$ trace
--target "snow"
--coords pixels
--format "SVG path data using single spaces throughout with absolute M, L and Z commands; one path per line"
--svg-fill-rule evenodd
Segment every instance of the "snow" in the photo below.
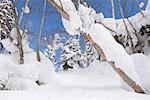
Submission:
M 12 98 L 14 98 L 14 100 L 26 100 L 26 99 L 31 100 L 35 99 L 38 100 L 49 100 L 51 98 L 57 100 L 74 100 L 78 99 L 83 100 L 100 100 L 98 99 L 107 100 L 114 100 L 119 99 L 124 100 L 128 99 L 145 100 L 149 100 L 149 96 L 136 94 L 132 94 L 127 92 L 123 90 L 118 88 L 118 87 L 101 88 L 95 89 L 97 88 L 79 87 L 65 87 L 58 85 L 52 85 L 52 83 L 50 87 L 50 85 L 46 87 L 45 85 L 45 89 L 41 89 L 44 87 L 39 88 L 39 90 L 29 91 L 30 90 L 20 91 L 14 91 L 10 92 L 4 91 L 1 96 L 0 99 L 5 100 L 13 100 Z
M 143 87 L 144 88 L 146 89 L 149 94 L 150 92 L 150 83 L 149 85 L 150 81 L 150 77 L 148 77 L 150 74 L 150 58 L 149 57 L 142 54 L 133 54 L 131 55 L 134 60 L 135 66 L 136 66 L 135 69 L 139 76 L 141 84 Z
M 61 5 L 62 3 L 63 9 L 64 11 L 68 13 L 69 12 L 71 11 L 76 12 L 76 9 L 74 5 L 71 0 L 53 0 L 61 7 Z M 61 1 L 61 3 L 60 2 Z
M 36 61 L 36 54 L 33 50 L 28 47 L 28 42 L 23 38 L 23 43 L 24 57 L 25 63 L 21 65 L 19 63 L 19 54 L 18 50 L 14 44 L 18 44 L 16 41 L 12 42 L 8 39 L 3 39 L 2 42 L 7 50 L 12 52 L 9 54 L 0 54 L 0 88 L 2 88 L 2 84 L 6 85 L 5 89 L 16 90 L 19 91 L 0 91 L 0 100 L 47 100 L 51 99 L 58 100 L 104 100 L 134 100 L 132 99 L 141 100 L 150 100 L 150 95 L 139 94 L 132 92 L 127 91 L 128 87 L 126 84 L 121 82 L 120 78 L 108 63 L 104 61 L 96 61 L 92 62 L 88 68 L 84 69 L 77 69 L 69 71 L 56 73 L 53 67 L 53 63 L 41 53 L 41 62 Z M 108 61 L 113 61 L 116 66 L 121 69 L 131 78 L 137 83 L 141 85 L 147 93 L 150 93 L 150 78 L 147 76 L 150 76 L 150 58 L 142 54 L 137 54 L 129 55 L 125 50 L 120 44 L 116 42 L 111 33 L 106 28 L 99 24 L 95 24 L 95 22 L 103 22 L 110 28 L 116 31 L 117 35 L 121 32 L 126 35 L 122 20 L 117 20 L 117 21 L 109 19 L 105 20 L 102 13 L 96 14 L 95 10 L 91 8 L 87 8 L 86 6 L 80 5 L 79 12 L 77 12 L 71 0 L 54 0 L 60 5 L 60 1 L 62 1 L 63 9 L 70 15 L 70 20 L 62 19 L 63 24 L 67 32 L 68 32 L 72 35 L 78 34 L 80 30 L 85 32 L 89 34 L 92 38 L 102 49 Z M 137 14 L 129 19 L 137 30 L 143 25 L 149 24 L 149 11 L 142 11 L 147 18 L 143 18 L 140 13 Z M 11 34 L 14 39 L 16 38 L 16 31 L 17 30 L 13 29 Z M 133 31 L 130 26 L 128 22 L 126 23 L 129 27 L 129 31 Z M 38 81 L 43 84 L 39 86 L 35 81 Z M 125 90 L 122 85 L 127 88 Z M 117 26 L 117 31 L 116 28 L 116 24 Z
M 68 13 L 70 17 L 70 20 L 69 21 L 63 18 L 62 19 L 63 25 L 65 28 L 67 32 L 68 32 L 72 35 L 80 33 L 77 31 L 81 28 L 82 24 L 80 17 L 78 16 L 76 12 L 70 11 Z
M 134 100 L 132 99 L 141 100 L 149 100 L 150 96 L 146 95 L 134 94 L 130 93 L 118 88 L 119 87 L 112 88 L 114 87 L 104 88 L 95 89 L 93 88 L 87 88 L 87 89 L 83 87 L 84 88 L 76 87 L 69 88 L 65 87 L 66 88 L 59 86 L 52 85 L 50 86 L 44 87 L 45 89 L 34 90 L 16 91 L 7 91 L 1 92 L 0 91 L 1 95 L 0 99 L 3 100 L 47 100 L 51 99 L 56 100 Z
M 85 33 L 90 33 L 90 35 L 95 42 L 101 47 L 108 61 L 112 61 L 116 63 L 114 64 L 119 68 L 120 68 L 130 77 L 136 82 L 138 83 L 139 81 L 138 76 L 134 69 L 134 64 L 133 60 L 130 56 L 120 44 L 116 42 L 112 35 L 110 34 L 108 30 L 101 25 L 99 24 L 95 24 Z
M 139 82 L 139 78 L 137 72 L 136 74 L 134 62 L 132 58 L 119 43 L 116 42 L 114 38 L 111 34 L 106 28 L 99 24 L 95 24 L 94 14 L 95 16 L 96 14 L 95 10 L 89 7 L 89 8 L 80 4 L 79 7 L 79 15 L 78 13 L 77 18 L 79 17 L 82 19 L 80 20 L 71 20 L 75 23 L 81 23 L 82 20 L 82 27 L 80 26 L 81 27 L 80 30 L 90 35 L 95 42 L 101 47 L 108 61 L 113 61 L 117 67 L 122 69 L 131 79 L 135 81 L 135 82 L 140 84 Z M 71 31 L 71 32 L 67 30 L 70 30 L 70 26 L 72 28 L 74 28 L 74 25 L 69 24 L 70 20 L 69 19 L 68 23 L 64 23 L 64 20 L 62 20 L 63 24 L 65 27 L 66 31 L 72 35 L 74 35 L 76 32 Z M 71 19 L 75 19 L 74 16 L 70 16 Z M 124 86 L 124 82 L 123 85 L 124 87 L 129 88 L 126 86 Z M 65 7 L 67 8 L 66 6 L 62 6 L 65 8 Z M 112 25 L 116 26 L 114 24 Z M 114 21 L 112 22 L 115 23 Z M 70 25 L 69 27 L 67 26 Z M 125 25 L 120 25 L 123 26 Z M 76 30 L 75 28 L 74 30 Z
M 135 29 L 137 33 L 139 33 L 142 26 L 145 26 L 150 24 L 150 11 L 148 10 L 144 10 L 146 11 L 142 11 L 143 15 L 140 13 L 142 12 L 140 12 L 133 16 L 128 18 L 129 19 L 125 18 L 125 21 L 127 25 L 127 27 L 132 38 L 133 44 L 135 47 L 138 43 L 138 40 L 136 35 L 135 34 Z M 116 35 L 120 36 L 120 35 L 124 38 L 128 37 L 127 36 L 127 32 L 122 19 L 118 19 L 114 21 L 114 19 L 112 18 L 105 18 L 103 23 L 109 28 L 115 31 L 116 30 L 116 32 L 114 33 L 110 31 L 110 33 L 114 36 Z M 148 37 L 145 37 L 145 34 L 143 37 L 139 34 L 138 36 L 140 40 L 143 43 L 141 44 L 146 46 L 142 47 L 145 54 L 148 55 L 150 53 L 149 48 L 148 44 L 147 46 L 147 41 Z M 127 52 L 129 52 L 131 51 L 127 49 L 129 48 L 126 48 Z M 144 15 L 145 17 L 142 16 Z M 116 25 L 116 29 L 115 28 Z
M 96 61 L 92 63 L 91 64 L 88 68 L 83 70 L 84 69 L 79 69 L 71 71 L 66 72 L 62 72 L 55 74 L 54 73 L 53 79 L 56 83 L 64 86 L 71 87 L 99 87 L 103 88 L 101 87 L 107 87 L 108 85 L 108 87 L 113 85 L 114 86 L 120 86 L 120 81 L 119 79 L 115 74 L 113 70 L 114 69 L 111 69 L 110 65 L 104 62 L 102 63 L 98 62 L 100 61 Z M 104 65 L 105 67 L 105 68 L 103 67 Z M 95 65 L 97 66 L 94 66 Z
M 34 88 L 35 86 L 37 87 L 38 85 L 34 82 L 38 80 L 44 83 L 48 83 L 50 79 L 49 78 L 51 74 L 52 73 L 49 73 L 53 65 L 47 58 L 46 59 L 42 53 L 41 55 L 41 59 L 43 59 L 41 63 L 40 64 L 37 60 L 36 62 L 36 53 L 31 49 L 26 47 L 26 49 L 24 49 L 24 57 L 25 63 L 21 65 L 19 63 L 19 55 L 17 51 L 13 52 L 10 54 L 0 54 L 0 73 L 2 77 L 0 77 L 0 80 L 8 81 L 6 88 L 14 90 L 19 90 L 26 89 L 32 87 Z M 13 76 L 13 77 L 10 78 L 12 79 L 8 79 L 9 74 Z M 12 45 L 9 46 L 13 46 L 13 43 Z M 3 77 L 4 76 L 6 77 Z
M 134 28 L 135 28 L 138 32 L 142 25 L 145 25 L 150 23 L 149 19 L 150 19 L 149 15 L 150 17 L 150 11 L 146 10 L 144 11 L 142 11 L 145 17 L 142 16 L 140 12 L 133 16 L 128 18 L 131 22 Z M 114 24 L 118 24 L 117 25 L 117 34 L 120 34 L 120 31 L 122 34 L 126 34 L 126 32 L 124 24 L 122 19 L 118 19 L 117 18 L 116 23 L 113 22 L 114 19 L 112 18 L 105 18 L 104 20 L 104 24 L 111 29 L 114 30 Z M 131 32 L 129 33 L 133 33 L 134 30 L 133 29 L 127 19 L 125 19 L 125 21 L 128 27 L 128 30 Z
M 132 100 L 134 99 L 139 100 L 149 100 L 150 96 L 150 95 L 144 95 L 138 94 L 131 92 L 129 92 L 121 88 L 119 78 L 110 66 L 110 65 L 105 62 L 94 61 L 88 68 L 84 70 L 68 71 L 69 72 L 55 73 L 54 71 L 50 70 L 48 71 L 52 74 L 49 77 L 50 80 L 49 83 L 50 84 L 38 86 L 32 81 L 27 79 L 22 79 L 16 78 L 16 82 L 13 81 L 13 84 L 9 86 L 15 86 L 16 84 L 20 84 L 20 85 L 16 85 L 19 87 L 17 88 L 23 88 L 23 90 L 25 86 L 21 86 L 21 84 L 21 83 L 26 84 L 27 88 L 25 90 L 21 91 L 0 91 L 0 100 L 34 100 L 32 99 L 39 100 L 47 100 L 51 99 L 58 100 L 74 100 L 78 99 L 83 100 L 100 100 L 98 99 L 105 100 Z
M 148 0 L 147 3 L 146 10 L 150 10 L 150 0 Z
M 134 31 L 132 27 L 129 22 L 130 21 L 131 21 L 132 24 L 134 28 L 138 31 L 140 30 L 141 26 L 143 26 L 149 24 L 150 23 L 149 19 L 150 19 L 149 15 L 150 17 L 150 11 L 148 10 L 143 11 L 141 12 L 143 13 L 145 17 L 142 16 L 140 12 L 133 16 L 128 18 L 130 20 L 128 21 L 126 18 L 125 21 L 126 22 L 129 32 L 132 33 L 134 33 Z M 118 19 L 114 22 L 116 23 L 114 23 L 113 19 L 114 20 L 113 18 L 105 18 L 104 20 L 104 24 L 109 28 L 113 30 L 114 30 L 114 28 L 115 24 L 117 25 L 117 29 L 116 33 L 119 34 L 124 34 L 122 35 L 126 34 L 126 30 L 122 19 Z M 134 34 L 130 34 L 132 35 Z
M 140 2 L 139 7 L 142 8 L 143 8 L 144 4 L 144 2 Z
M 94 17 L 95 11 L 93 9 L 86 7 L 81 4 L 79 6 L 79 12 L 78 10 L 81 20 L 82 20 L 82 24 L 83 28 L 89 28 L 91 24 L 92 25 L 95 21 Z
M 105 26 L 106 25 L 109 29 L 111 29 L 116 32 L 117 30 L 116 29 L 117 26 L 116 25 L 117 23 L 115 22 L 117 21 L 112 18 L 105 18 L 103 22 Z M 110 34 L 115 35 L 116 33 L 112 33 Z M 117 34 L 118 33 L 120 32 L 117 32 Z M 123 29 L 123 26 L 122 27 Z
M 28 14 L 29 12 L 30 14 L 30 10 L 28 6 L 25 6 L 24 11 L 24 12 Z

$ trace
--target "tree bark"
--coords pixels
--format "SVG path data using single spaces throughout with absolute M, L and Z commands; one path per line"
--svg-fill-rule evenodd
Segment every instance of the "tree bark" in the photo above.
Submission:
M 84 37 L 86 41 L 90 41 L 93 45 L 100 56 L 111 65 L 114 70 L 124 81 L 126 83 L 131 87 L 132 87 L 133 90 L 137 93 L 145 94 L 144 90 L 142 89 L 140 85 L 136 84 L 136 82 L 135 82 L 129 77 L 127 77 L 129 76 L 125 74 L 127 73 L 124 73 L 122 69 L 118 68 L 115 64 L 116 63 L 112 61 L 108 61 L 103 51 L 100 47 L 100 46 L 95 43 L 90 36 L 83 32 L 80 33 L 84 36 Z
M 122 17 L 125 28 L 129 37 L 129 40 L 131 44 L 131 51 L 132 49 L 131 53 L 134 53 L 134 45 L 132 39 L 132 38 L 129 31 L 126 23 L 125 20 L 123 12 L 121 5 L 121 4 L 120 0 L 118 0 L 118 3 L 121 17 Z
M 37 49 L 36 53 L 37 51 L 37 61 L 41 62 L 40 52 L 39 54 L 40 49 L 41 37 L 42 30 L 44 22 L 45 14 L 46 8 L 47 0 L 44 0 L 44 5 L 42 14 L 42 18 L 40 28 L 40 32 L 38 34 Z
M 27 7 L 28 1 L 29 0 L 26 0 L 24 6 L 24 8 L 22 9 L 20 17 L 18 23 L 19 25 L 21 23 L 25 10 L 26 5 Z
M 17 43 L 18 41 L 17 47 L 19 51 L 20 59 L 20 64 L 23 64 L 24 62 L 24 57 L 23 59 L 24 55 L 22 41 L 22 37 L 19 26 L 17 13 L 15 8 L 15 4 L 13 0 L 12 1 L 13 7 L 15 19 L 16 23 L 17 37 Z
M 112 10 L 111 8 L 112 12 L 111 10 L 112 14 L 112 18 L 115 19 L 115 11 L 114 6 L 114 2 L 115 1 L 111 0 L 111 4 Z
M 138 8 L 139 9 L 142 16 L 143 17 L 145 17 L 143 12 L 142 11 L 142 10 L 139 5 L 139 1 L 137 0 L 135 0 L 137 4 Z
M 116 35 L 117 35 L 116 30 L 117 32 L 117 27 L 115 19 L 115 9 L 114 4 L 114 0 L 110 0 L 111 2 L 111 7 L 112 17 L 115 24 L 115 30 L 114 30 Z
M 82 31 L 79 32 L 82 34 L 86 41 L 90 41 L 93 45 L 97 51 L 100 56 L 111 65 L 114 70 L 124 81 L 126 83 L 137 93 L 145 94 L 145 93 L 141 87 L 139 87 L 141 86 L 137 84 L 129 77 L 119 68 L 115 65 L 115 62 L 111 61 L 109 61 L 107 60 L 105 55 L 103 51 L 98 44 L 93 41 L 91 37 L 84 32 Z M 56 8 L 61 15 L 67 20 L 69 20 L 69 16 L 66 12 L 61 9 L 60 8 L 58 4 L 57 6 L 57 2 L 56 4 L 53 0 L 49 0 L 49 4 L 50 2 L 55 9 L 56 6 Z
M 69 20 L 70 19 L 68 14 L 53 0 L 48 0 L 48 1 L 60 14 L 61 15 L 67 20 Z

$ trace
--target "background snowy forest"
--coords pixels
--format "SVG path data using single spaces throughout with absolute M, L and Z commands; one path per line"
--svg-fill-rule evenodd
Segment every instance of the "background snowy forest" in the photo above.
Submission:
M 140 100 L 150 100 L 150 30 L 150 0 L 0 0 L 0 100 L 43 100 L 47 100 L 51 99 L 58 100 L 100 100 L 98 99 L 107 100 L 129 100 L 133 99 Z

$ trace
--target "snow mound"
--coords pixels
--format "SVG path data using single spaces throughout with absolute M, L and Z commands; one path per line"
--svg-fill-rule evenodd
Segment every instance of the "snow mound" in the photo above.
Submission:
M 89 30 L 85 30 L 87 34 L 88 32 L 92 38 L 102 49 L 108 61 L 113 61 L 117 67 L 122 69 L 127 75 L 137 83 L 139 83 L 139 78 L 136 72 L 135 71 L 135 66 L 132 58 L 119 43 L 118 44 L 108 30 L 101 25 L 99 24 L 94 24 L 94 26 L 93 24 Z
M 69 21 L 63 18 L 62 17 L 63 26 L 65 27 L 66 31 L 70 33 L 72 35 L 74 35 L 80 33 L 76 30 L 79 30 L 81 28 L 82 24 L 81 20 L 77 13 L 72 11 L 69 11 L 68 13 L 70 17 Z
M 150 76 L 149 78 L 150 74 L 150 58 L 149 57 L 142 54 L 133 54 L 131 55 L 134 61 L 135 65 L 135 69 L 139 76 L 141 84 L 145 90 L 148 90 L 146 91 L 150 93 L 150 83 L 149 85 L 150 81 Z
M 24 12 L 28 14 L 29 12 L 30 14 L 30 10 L 28 6 L 25 6 L 24 11 Z
M 113 70 L 110 65 L 105 62 L 95 61 L 93 62 L 92 62 L 88 68 L 83 70 L 84 69 L 78 69 L 70 71 L 65 72 L 53 73 L 53 80 L 52 78 L 53 82 L 54 82 L 63 86 L 68 87 L 88 87 L 99 88 L 97 87 L 101 88 L 114 86 L 115 87 L 120 87 L 121 82 L 120 82 L 119 78 Z
M 35 88 L 39 86 L 36 83 L 36 81 L 39 81 L 43 83 L 49 83 L 52 69 L 52 63 L 46 58 L 41 53 L 41 56 L 42 62 L 40 63 L 36 61 L 36 53 L 31 49 L 29 49 L 27 53 L 26 51 L 24 57 L 25 63 L 21 65 L 17 62 L 19 62 L 19 55 L 18 53 L 6 54 L 0 54 L 0 79 L 2 83 L 2 84 L 6 84 L 6 89 L 16 90 L 20 89 L 19 90 L 31 88 Z

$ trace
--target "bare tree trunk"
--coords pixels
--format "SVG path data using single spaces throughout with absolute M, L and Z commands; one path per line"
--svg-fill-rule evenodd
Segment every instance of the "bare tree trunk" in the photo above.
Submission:
M 114 4 L 114 0 L 111 0 L 111 4 L 112 8 L 111 7 L 112 13 L 112 17 L 115 24 L 115 32 L 117 35 L 116 30 L 117 32 L 117 27 L 115 17 L 115 11 Z
M 142 16 L 145 17 L 139 5 L 139 4 L 138 0 L 135 0 L 138 6 L 138 10 L 139 9 Z
M 129 37 L 129 40 L 131 44 L 131 51 L 132 49 L 131 53 L 134 53 L 134 45 L 132 39 L 132 38 L 129 31 L 126 23 L 125 20 L 123 12 L 121 5 L 121 4 L 120 0 L 118 0 L 118 3 L 121 16 L 122 17 L 125 28 Z
M 30 10 L 30 11 L 27 16 L 23 26 L 23 32 L 22 37 L 24 37 L 25 33 L 26 26 L 29 20 L 30 14 L 32 13 L 34 4 L 34 0 L 32 0 L 32 4 Z
M 115 65 L 115 62 L 111 61 L 109 61 L 107 60 L 105 55 L 103 51 L 100 47 L 100 46 L 95 43 L 89 35 L 86 35 L 86 33 L 82 32 L 81 33 L 84 37 L 86 41 L 90 41 L 93 45 L 100 56 L 111 65 L 114 70 L 124 81 L 126 83 L 131 87 L 132 87 L 132 88 L 136 93 L 140 93 L 145 94 L 145 93 L 141 87 L 139 86 L 141 85 L 136 84 L 133 80 L 124 73 L 122 69 L 121 69 Z
M 111 8 L 112 12 L 112 18 L 115 19 L 115 14 L 114 1 L 112 0 L 111 1 L 112 10 Z
M 60 14 L 61 15 L 66 19 L 69 20 L 69 15 L 59 6 L 58 5 L 54 0 L 48 0 L 49 3 L 52 4 L 52 5 Z
M 42 18 L 40 28 L 40 32 L 38 34 L 37 49 L 37 59 L 40 63 L 41 60 L 39 51 L 40 47 L 41 39 L 41 35 L 44 22 L 45 14 L 46 8 L 47 0 L 44 0 L 44 5 L 42 14 Z
M 20 64 L 23 64 L 24 62 L 24 57 L 23 59 L 24 55 L 22 41 L 22 35 L 21 35 L 19 26 L 17 13 L 15 7 L 15 2 L 12 0 L 13 7 L 14 13 L 16 24 L 17 36 L 17 40 L 18 42 L 17 47 L 19 51 L 20 59 Z
M 24 6 L 24 8 L 22 9 L 20 17 L 18 23 L 19 25 L 21 22 L 25 11 L 25 7 L 27 6 L 29 0 L 26 0 Z
M 102 57 L 111 65 L 114 70 L 124 81 L 126 83 L 131 87 L 132 87 L 132 88 L 136 93 L 140 93 L 145 94 L 145 93 L 141 87 L 137 84 L 129 77 L 123 72 L 120 68 L 116 67 L 115 62 L 109 61 L 107 60 L 105 55 L 101 48 L 100 47 L 100 46 L 95 43 L 90 36 L 85 33 L 81 31 L 80 32 L 84 37 L 86 41 L 90 41 L 94 44 L 93 45 L 99 54 L 100 56 L 101 54 L 101 58 Z M 61 15 L 67 20 L 69 19 L 69 15 L 64 11 L 62 9 L 58 9 L 60 8 L 57 4 L 57 2 L 56 4 L 53 0 L 49 0 L 49 3 L 51 3 L 53 7 L 57 7 L 56 8 Z M 51 1 L 52 1 L 54 2 L 52 4 Z

